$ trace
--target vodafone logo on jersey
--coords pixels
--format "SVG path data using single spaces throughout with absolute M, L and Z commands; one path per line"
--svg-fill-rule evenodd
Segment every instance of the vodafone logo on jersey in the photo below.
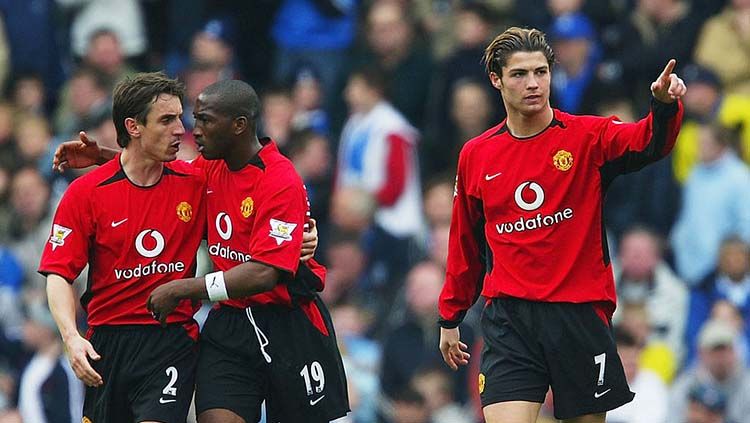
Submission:
M 229 245 L 224 245 L 220 242 L 209 245 L 208 249 L 209 255 L 231 260 L 242 263 L 249 261 L 251 256 L 243 252 L 231 249 Z M 219 237 L 225 241 L 229 241 L 233 234 L 233 224 L 231 218 L 228 213 L 222 211 L 217 214 L 215 220 L 215 228 Z
M 155 260 L 146 264 L 139 264 L 135 267 L 119 269 L 114 269 L 115 276 L 118 280 L 138 278 L 156 274 L 166 274 L 176 272 L 183 272 L 185 269 L 185 265 L 182 261 L 170 262 L 161 262 Z M 146 258 L 154 258 L 159 256 L 164 250 L 166 243 L 164 236 L 158 231 L 154 229 L 144 229 L 136 237 L 134 244 L 135 248 L 139 255 Z
M 545 197 L 544 192 L 541 186 L 535 182 L 528 182 L 528 181 L 520 184 L 515 191 L 514 198 L 517 205 L 522 209 L 526 211 L 532 211 L 538 209 L 543 204 Z M 531 202 L 526 202 L 523 197 L 523 191 L 527 189 L 534 193 L 535 199 Z
M 495 225 L 497 232 L 502 235 L 506 235 L 516 232 L 523 232 L 552 226 L 573 218 L 573 209 L 568 207 L 562 210 L 559 210 L 547 215 L 538 212 L 535 216 L 521 216 L 516 220 L 507 222 L 499 223 Z M 514 192 L 514 199 L 516 204 L 522 211 L 531 212 L 537 210 L 544 204 L 545 198 L 545 192 L 541 185 L 532 181 L 526 181 L 517 186 Z
M 136 238 L 135 247 L 138 253 L 144 257 L 151 258 L 158 256 L 163 251 L 165 244 L 164 237 L 157 230 L 147 229 L 140 232 Z M 153 239 L 154 243 L 153 248 L 148 248 L 144 246 L 144 239 L 148 234 Z

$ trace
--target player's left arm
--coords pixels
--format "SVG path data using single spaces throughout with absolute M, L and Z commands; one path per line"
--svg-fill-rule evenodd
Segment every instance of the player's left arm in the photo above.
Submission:
M 301 181 L 294 178 L 286 178 L 291 180 L 275 189 L 267 189 L 269 196 L 257 198 L 258 206 L 250 241 L 249 252 L 252 259 L 228 270 L 211 273 L 203 277 L 174 280 L 158 287 L 149 296 L 147 307 L 161 323 L 165 324 L 167 315 L 172 312 L 182 299 L 221 301 L 231 298 L 242 298 L 272 290 L 283 277 L 295 274 L 299 266 L 302 244 L 302 237 L 306 215 L 306 202 Z M 267 176 L 261 184 L 273 179 Z
M 651 85 L 652 99 L 649 114 L 638 122 L 632 123 L 625 123 L 613 118 L 607 120 L 602 128 L 599 141 L 602 155 L 602 163 L 611 165 L 617 168 L 615 173 L 624 173 L 639 170 L 647 164 L 666 156 L 672 149 L 677 138 L 682 121 L 683 109 L 680 99 L 686 93 L 687 88 L 682 80 L 673 72 L 676 62 L 673 58 L 666 66 L 661 74 Z

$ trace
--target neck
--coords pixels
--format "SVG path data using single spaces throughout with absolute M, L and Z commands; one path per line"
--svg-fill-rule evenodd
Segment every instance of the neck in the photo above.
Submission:
M 254 134 L 250 139 L 234 143 L 235 147 L 228 156 L 224 158 L 224 160 L 230 170 L 235 171 L 240 169 L 243 167 L 261 150 L 262 146 L 256 134 Z
M 509 110 L 507 117 L 507 125 L 512 135 L 519 137 L 527 137 L 535 135 L 541 132 L 550 125 L 554 116 L 552 108 L 547 104 L 543 110 L 530 114 L 525 114 L 517 110 Z
M 123 170 L 129 179 L 131 181 L 137 185 L 142 186 L 150 186 L 156 184 L 161 177 L 163 170 L 163 162 L 154 159 L 146 156 L 131 139 L 131 143 L 123 150 L 120 160 Z

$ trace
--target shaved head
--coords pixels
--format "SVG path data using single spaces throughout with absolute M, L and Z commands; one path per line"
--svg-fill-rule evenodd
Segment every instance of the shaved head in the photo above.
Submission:
M 242 81 L 236 80 L 223 80 L 210 85 L 202 92 L 201 96 L 207 101 L 216 112 L 233 117 L 245 116 L 248 120 L 250 125 L 254 127 L 260 112 L 260 101 L 254 89 L 248 84 Z

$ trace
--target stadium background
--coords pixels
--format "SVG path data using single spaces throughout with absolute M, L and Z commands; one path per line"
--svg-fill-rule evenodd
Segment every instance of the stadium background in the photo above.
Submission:
M 647 113 L 650 85 L 670 57 L 678 60 L 678 73 L 689 85 L 685 122 L 675 151 L 668 159 L 616 181 L 609 193 L 605 210 L 620 299 L 615 325 L 628 376 L 637 394 L 635 405 L 611 414 L 608 422 L 748 422 L 750 412 L 750 170 L 750 11 L 749 0 L 243 0 L 0 0 L 0 408 L 0 422 L 45 423 L 38 410 L 75 409 L 80 403 L 81 387 L 70 371 L 44 297 L 44 279 L 36 273 L 40 252 L 49 235 L 51 217 L 65 188 L 80 172 L 53 173 L 50 160 L 57 145 L 83 129 L 103 144 L 114 146 L 110 90 L 118 79 L 133 72 L 162 69 L 187 83 L 184 126 L 192 128 L 191 104 L 202 88 L 221 78 L 243 78 L 259 91 L 263 104 L 260 133 L 276 140 L 305 179 L 321 235 L 317 257 L 330 268 L 324 297 L 333 313 L 350 381 L 353 422 L 470 423 L 481 421 L 477 397 L 478 358 L 481 347 L 477 310 L 471 311 L 461 331 L 475 355 L 470 366 L 454 375 L 442 363 L 438 350 L 437 305 L 446 257 L 455 162 L 462 143 L 503 119 L 500 96 L 490 88 L 480 60 L 487 41 L 511 24 L 545 29 L 558 56 L 553 75 L 553 105 L 568 112 L 613 115 L 630 122 Z M 388 129 L 408 139 L 399 156 L 363 153 L 365 146 L 339 153 L 344 128 L 351 105 L 345 94 L 351 72 L 372 69 L 385 80 L 385 99 L 411 124 Z M 357 183 L 333 183 L 342 170 L 364 167 L 372 171 Z M 408 224 L 383 211 L 402 201 L 410 205 Z M 186 134 L 180 156 L 190 159 L 196 154 L 194 141 Z M 547 401 L 539 421 L 551 421 L 551 401 Z

